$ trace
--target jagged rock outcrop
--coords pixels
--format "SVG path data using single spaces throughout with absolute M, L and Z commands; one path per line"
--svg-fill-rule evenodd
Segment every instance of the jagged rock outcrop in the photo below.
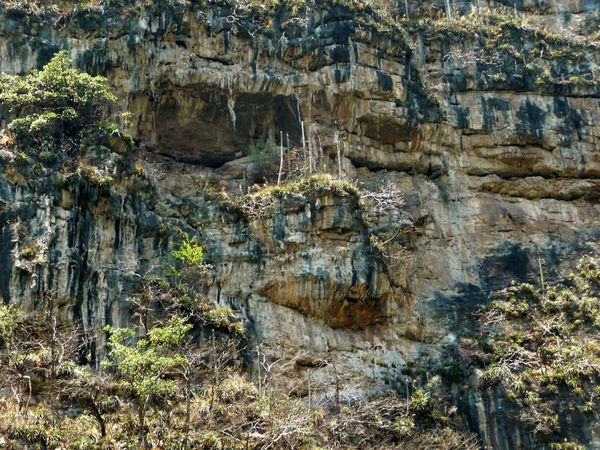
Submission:
M 234 18 L 226 7 L 205 11 L 139 7 L 105 15 L 84 11 L 57 22 L 4 10 L 0 19 L 0 72 L 21 73 L 43 65 L 56 50 L 66 47 L 82 69 L 106 75 L 125 109 L 132 112 L 131 132 L 141 149 L 134 157 L 101 149 L 99 159 L 116 182 L 60 181 L 51 169 L 35 176 L 6 154 L 0 159 L 0 288 L 4 302 L 18 302 L 33 307 L 51 294 L 67 314 L 91 329 L 128 322 L 127 294 L 135 276 L 165 261 L 175 227 L 201 234 L 216 276 L 208 294 L 218 302 L 233 305 L 251 324 L 254 339 L 266 342 L 273 354 L 336 361 L 350 392 L 366 390 L 424 360 L 439 361 L 473 322 L 469 315 L 495 289 L 515 279 L 521 281 L 538 272 L 538 257 L 544 260 L 545 277 L 551 278 L 578 255 L 594 247 L 600 235 L 598 192 L 600 173 L 600 85 L 597 78 L 600 50 L 598 44 L 551 43 L 537 28 L 513 29 L 498 38 L 498 52 L 482 30 L 426 27 L 381 31 L 341 7 L 315 11 L 298 21 L 285 13 L 274 17 L 267 32 L 260 31 L 246 18 Z M 406 193 L 405 210 L 370 226 L 361 221 L 357 206 L 328 191 L 307 199 L 281 199 L 276 213 L 268 219 L 250 220 L 219 206 L 207 190 L 241 195 L 246 149 L 258 139 L 278 140 L 280 131 L 300 146 L 302 122 L 322 169 L 336 171 L 335 144 L 341 142 L 344 176 L 372 186 L 389 181 Z M 369 232 L 386 221 L 411 223 L 412 231 L 402 235 L 403 258 L 385 258 L 370 245 Z M 547 1 L 547 7 L 530 19 L 561 30 L 567 18 L 582 28 L 599 12 L 597 2 L 580 2 L 558 15 L 558 5 Z M 145 175 L 119 171 L 110 164 L 132 157 Z M 334 379 L 330 364 L 311 368 L 312 377 L 326 384 Z M 487 439 L 489 444 L 506 449 L 518 444 L 504 436 Z M 477 414 L 493 415 L 493 400 L 477 400 Z

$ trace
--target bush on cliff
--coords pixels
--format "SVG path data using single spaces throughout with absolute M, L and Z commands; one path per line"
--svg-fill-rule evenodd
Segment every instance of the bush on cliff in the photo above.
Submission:
M 9 132 L 13 134 L 18 145 L 24 148 L 35 148 L 39 151 L 50 150 L 74 151 L 83 139 L 99 129 L 108 116 L 109 106 L 117 100 L 110 91 L 105 78 L 82 73 L 73 67 L 73 63 L 69 58 L 67 52 L 63 51 L 56 54 L 41 71 L 36 71 L 24 76 L 0 75 L 0 103 L 7 105 L 16 117 L 8 126 Z
M 597 259 L 585 256 L 577 267 L 577 272 L 572 274 L 563 283 L 539 290 L 528 284 L 516 285 L 505 290 L 492 302 L 483 315 L 483 346 L 491 358 L 491 363 L 484 372 L 482 380 L 488 384 L 498 384 L 504 387 L 510 400 L 517 404 L 522 412 L 519 419 L 530 426 L 536 434 L 549 436 L 555 433 L 562 437 L 567 422 L 560 418 L 567 413 L 571 418 L 600 412 L 600 265 Z

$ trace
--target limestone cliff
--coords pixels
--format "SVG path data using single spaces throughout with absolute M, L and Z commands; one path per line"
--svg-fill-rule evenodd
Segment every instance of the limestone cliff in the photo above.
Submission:
M 199 234 L 216 271 L 208 295 L 218 303 L 231 305 L 245 318 L 254 341 L 264 343 L 270 354 L 303 361 L 289 369 L 290 384 L 309 375 L 326 385 L 333 380 L 333 364 L 310 364 L 317 360 L 335 362 L 350 396 L 381 387 L 385 382 L 400 382 L 406 369 L 426 364 L 443 365 L 472 323 L 471 313 L 486 300 L 488 293 L 514 280 L 537 276 L 541 259 L 547 280 L 557 276 L 578 256 L 594 249 L 600 236 L 600 82 L 600 44 L 589 37 L 598 30 L 598 2 L 518 2 L 517 16 L 494 16 L 484 21 L 474 12 L 444 26 L 433 20 L 388 25 L 343 7 L 318 8 L 296 16 L 282 11 L 263 23 L 224 7 L 140 6 L 106 11 L 82 10 L 57 19 L 49 13 L 31 14 L 6 7 L 0 14 L 0 72 L 23 73 L 42 66 L 56 50 L 66 48 L 82 70 L 106 75 L 125 109 L 132 113 L 131 131 L 138 151 L 121 153 L 102 146 L 88 153 L 86 163 L 114 177 L 107 183 L 85 175 L 76 180 L 63 180 L 57 169 L 23 168 L 10 154 L 0 154 L 0 287 L 4 302 L 22 303 L 33 309 L 45 295 L 53 295 L 67 315 L 90 329 L 129 322 L 127 297 L 136 276 L 160 264 L 168 254 L 176 228 Z M 373 188 L 390 182 L 406 194 L 403 208 L 365 223 L 354 198 L 325 188 L 315 195 L 289 195 L 279 199 L 270 217 L 247 217 L 218 203 L 218 191 L 237 197 L 256 174 L 246 150 L 256 141 L 279 143 L 281 131 L 291 145 L 302 147 L 302 122 L 321 171 L 337 172 L 336 150 L 341 147 L 343 176 Z M 489 392 L 464 397 L 469 422 L 493 448 L 515 448 L 510 429 L 497 423 L 503 399 Z M 386 227 L 399 230 L 387 255 L 374 248 L 369 236 Z M 592 419 L 587 440 L 592 449 L 600 446 L 598 425 Z M 527 431 L 519 431 L 520 441 L 528 445 Z

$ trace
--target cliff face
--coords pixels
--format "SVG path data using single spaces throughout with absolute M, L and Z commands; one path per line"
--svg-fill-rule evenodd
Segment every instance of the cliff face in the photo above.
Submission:
M 114 177 L 108 184 L 85 176 L 75 181 L 61 179 L 58 170 L 23 168 L 10 154 L 0 154 L 0 284 L 3 300 L 33 307 L 51 295 L 66 315 L 82 322 L 89 330 L 130 320 L 126 299 L 136 275 L 159 265 L 167 257 L 176 228 L 200 234 L 216 274 L 207 295 L 219 303 L 233 305 L 247 321 L 253 340 L 264 343 L 268 354 L 303 360 L 287 373 L 290 384 L 310 376 L 327 386 L 339 370 L 349 396 L 380 387 L 387 380 L 402 381 L 402 369 L 433 361 L 441 365 L 472 322 L 470 313 L 486 299 L 488 293 L 512 281 L 538 277 L 540 258 L 546 279 L 555 277 L 579 255 L 594 248 L 600 235 L 598 198 L 600 194 L 600 85 L 598 81 L 600 46 L 542 33 L 535 23 L 561 30 L 594 31 L 598 12 L 597 2 L 574 2 L 562 11 L 549 2 L 541 11 L 520 3 L 532 24 L 525 26 L 512 19 L 497 19 L 497 28 L 487 29 L 475 16 L 441 28 L 428 22 L 389 30 L 380 29 L 346 10 L 333 8 L 296 18 L 281 13 L 264 29 L 227 9 L 185 10 L 170 8 L 133 9 L 117 14 L 81 12 L 59 22 L 6 10 L 0 19 L 0 72 L 22 73 L 43 65 L 57 49 L 67 48 L 82 70 L 106 75 L 125 109 L 132 112 L 131 132 L 140 148 L 133 156 L 100 147 L 87 153 L 87 162 Z M 253 173 L 253 161 L 243 153 L 255 140 L 279 141 L 280 131 L 301 148 L 301 122 L 322 171 L 337 172 L 336 147 L 341 147 L 343 175 L 373 188 L 390 182 L 406 194 L 403 208 L 365 223 L 354 198 L 325 189 L 315 195 L 290 195 L 278 201 L 269 217 L 245 217 L 220 205 L 209 192 L 225 191 L 236 196 Z M 465 400 L 473 427 L 481 431 L 486 443 L 499 448 L 515 448 L 509 432 L 494 424 L 497 396 L 488 393 Z M 379 227 L 403 225 L 388 255 L 374 248 L 369 236 Z M 585 439 L 598 443 L 597 427 Z M 122 173 L 119 163 L 138 168 Z

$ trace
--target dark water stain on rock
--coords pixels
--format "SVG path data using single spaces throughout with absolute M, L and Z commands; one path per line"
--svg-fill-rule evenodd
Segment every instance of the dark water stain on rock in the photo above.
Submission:
M 456 126 L 461 129 L 465 129 L 469 128 L 470 107 L 463 108 L 455 105 L 454 109 L 456 116 Z
M 345 45 L 343 46 L 338 46 L 331 50 L 331 56 L 332 62 L 337 63 L 350 63 L 350 51 L 349 46 Z
M 287 216 L 284 214 L 277 214 L 273 217 L 272 226 L 272 237 L 274 241 L 278 242 L 283 243 L 286 234 Z
M 521 106 L 517 112 L 518 122 L 516 126 L 517 133 L 521 136 L 527 137 L 542 138 L 547 113 L 529 100 L 526 100 Z
M 557 118 L 562 119 L 562 123 L 559 123 L 558 129 L 562 132 L 565 139 L 564 144 L 567 145 L 571 145 L 573 132 L 575 132 L 578 140 L 581 140 L 586 133 L 584 129 L 584 121 L 580 113 L 577 109 L 571 108 L 567 99 L 559 97 L 555 97 L 553 103 L 553 110 L 554 114 Z
M 336 67 L 335 72 L 335 77 L 336 83 L 343 83 L 349 81 L 351 73 L 351 66 L 349 65 L 343 65 L 339 67 Z
M 0 291 L 2 294 L 3 303 L 8 304 L 10 301 L 10 282 L 12 270 L 11 271 L 12 261 L 11 254 L 13 247 L 12 233 L 8 224 L 0 226 Z
M 468 333 L 472 331 L 473 317 L 475 313 L 487 300 L 487 293 L 480 286 L 469 283 L 457 283 L 454 287 L 454 292 L 437 292 L 428 302 L 428 309 L 437 323 L 451 327 L 459 333 Z
M 492 130 L 498 122 L 498 114 L 501 114 L 504 122 L 509 122 L 508 112 L 510 109 L 510 104 L 504 99 L 494 97 L 490 98 L 481 97 L 481 103 L 483 119 L 483 127 L 487 130 Z
M 483 258 L 479 266 L 480 277 L 484 288 L 488 290 L 495 290 L 507 285 L 513 280 L 520 282 L 526 282 L 533 268 L 531 258 L 529 251 L 520 244 L 512 241 L 506 241 L 501 243 L 488 255 Z
M 393 89 L 393 81 L 391 76 L 383 72 L 378 70 L 377 72 L 378 86 L 380 90 L 385 91 L 392 91 Z

